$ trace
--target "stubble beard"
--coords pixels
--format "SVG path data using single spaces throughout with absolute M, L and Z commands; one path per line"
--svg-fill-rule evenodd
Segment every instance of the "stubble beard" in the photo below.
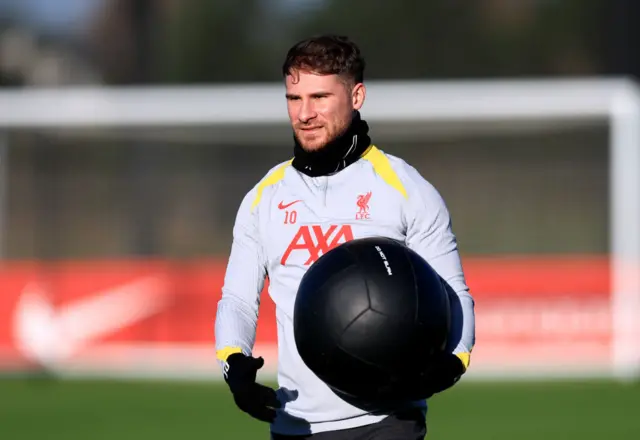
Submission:
M 313 139 L 309 142 L 305 141 L 297 132 L 295 135 L 298 142 L 304 151 L 309 152 L 313 152 L 321 150 L 325 148 L 330 143 L 336 138 L 332 136 L 328 136 L 320 141 Z
M 344 124 L 346 125 L 336 132 L 332 133 L 329 133 L 327 137 L 319 144 L 314 141 L 313 140 L 311 145 L 305 143 L 298 134 L 298 132 L 293 133 L 296 137 L 297 141 L 304 151 L 309 152 L 314 152 L 319 151 L 325 148 L 330 144 L 336 140 L 345 133 L 349 128 L 350 124 Z

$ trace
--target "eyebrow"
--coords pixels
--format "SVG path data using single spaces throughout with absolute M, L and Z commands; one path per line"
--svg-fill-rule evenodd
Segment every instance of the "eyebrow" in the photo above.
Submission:
M 314 97 L 324 97 L 332 95 L 332 93 L 327 91 L 322 91 L 320 92 L 315 92 L 310 94 L 309 96 Z M 287 99 L 296 99 L 301 97 L 300 95 L 296 94 L 286 93 L 286 95 L 285 95 Z

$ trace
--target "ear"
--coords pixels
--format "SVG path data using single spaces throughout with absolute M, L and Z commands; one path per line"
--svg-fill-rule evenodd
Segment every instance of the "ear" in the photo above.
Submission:
M 357 111 L 363 106 L 365 100 L 366 94 L 366 86 L 362 83 L 356 83 L 352 90 L 352 101 L 353 109 Z

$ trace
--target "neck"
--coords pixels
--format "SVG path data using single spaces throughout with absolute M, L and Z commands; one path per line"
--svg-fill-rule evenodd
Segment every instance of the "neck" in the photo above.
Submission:
M 294 135 L 294 157 L 292 165 L 299 171 L 309 176 L 314 177 L 330 175 L 337 173 L 349 166 L 358 160 L 371 144 L 371 140 L 368 134 L 368 126 L 366 122 L 360 118 L 360 114 L 357 111 L 351 124 L 343 134 L 320 149 L 316 151 L 305 151 Z

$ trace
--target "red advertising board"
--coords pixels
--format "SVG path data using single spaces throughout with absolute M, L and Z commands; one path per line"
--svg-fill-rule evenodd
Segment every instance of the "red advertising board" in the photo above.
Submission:
M 223 280 L 225 262 L 220 260 L 176 261 L 156 260 L 76 261 L 56 263 L 16 262 L 0 265 L 0 370 L 17 371 L 46 366 L 67 374 L 153 375 L 185 377 L 216 376 L 219 370 L 214 358 L 214 320 Z M 473 353 L 471 374 L 547 374 L 607 370 L 611 365 L 612 331 L 609 259 L 597 257 L 528 258 L 464 258 L 465 272 L 476 302 L 477 343 Z M 264 291 L 255 350 L 266 358 L 266 371 L 274 371 L 277 362 L 274 305 Z

